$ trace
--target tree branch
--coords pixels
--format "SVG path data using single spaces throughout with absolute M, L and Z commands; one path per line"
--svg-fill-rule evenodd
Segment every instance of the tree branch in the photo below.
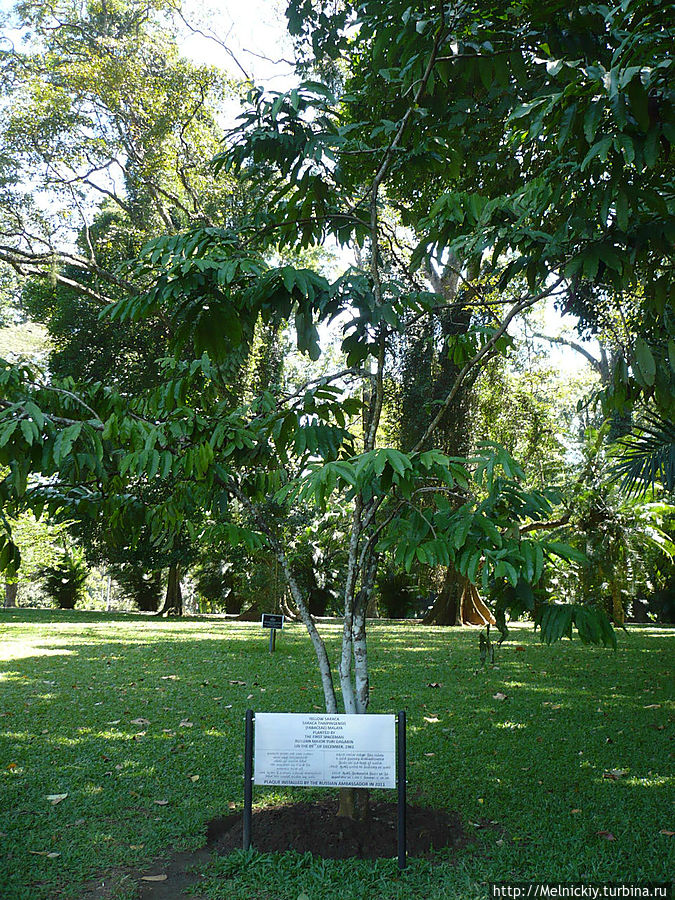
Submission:
M 518 314 L 552 293 L 563 281 L 562 275 L 553 285 L 533 297 L 526 298 L 514 304 L 505 317 L 501 325 L 493 335 L 479 351 L 462 367 L 438 412 L 421 437 L 414 446 L 410 452 L 416 452 L 422 449 L 441 421 L 459 390 L 468 374 L 477 366 L 479 362 L 493 350 L 498 340 L 507 330 L 512 320 Z
M 583 356 L 600 375 L 604 378 L 603 366 L 601 360 L 596 359 L 588 350 L 578 343 L 562 336 L 553 336 L 547 335 L 537 332 L 533 332 L 533 337 L 555 344 L 567 346 Z

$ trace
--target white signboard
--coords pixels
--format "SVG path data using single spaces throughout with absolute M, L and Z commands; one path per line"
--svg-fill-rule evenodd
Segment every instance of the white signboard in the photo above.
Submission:
M 255 713 L 254 783 L 260 785 L 396 788 L 395 716 L 391 715 L 341 715 L 319 714 Z

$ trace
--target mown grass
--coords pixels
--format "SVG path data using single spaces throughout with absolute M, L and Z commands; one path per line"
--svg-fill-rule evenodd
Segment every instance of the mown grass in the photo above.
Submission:
M 489 881 L 665 881 L 672 875 L 675 838 L 661 832 L 673 831 L 672 690 L 674 630 L 643 627 L 620 635 L 617 652 L 580 646 L 576 641 L 545 648 L 525 625 L 497 651 L 496 668 L 480 667 L 476 630 L 430 629 L 415 625 L 376 624 L 369 630 L 374 712 L 408 711 L 409 791 L 410 801 L 457 810 L 476 840 L 453 857 L 441 852 L 436 865 L 415 859 L 401 876 L 394 861 L 337 863 L 295 855 L 237 854 L 208 864 L 199 891 L 208 900 L 327 898 L 485 898 Z M 130 615 L 22 610 L 0 612 L 0 770 L 2 777 L 0 883 L 1 900 L 80 899 L 85 884 L 108 873 L 115 897 L 134 897 L 135 886 L 124 874 L 131 867 L 148 867 L 159 854 L 202 846 L 206 821 L 242 804 L 244 710 L 249 706 L 260 711 L 322 710 L 322 696 L 310 646 L 300 626 L 286 627 L 272 656 L 259 626 L 212 619 L 161 620 Z M 257 804 L 309 795 L 291 789 L 255 790 Z M 323 626 L 333 658 L 337 657 L 338 627 Z M 47 795 L 68 794 L 54 806 Z M 498 822 L 499 830 L 475 826 Z M 620 769 L 617 779 L 602 776 Z

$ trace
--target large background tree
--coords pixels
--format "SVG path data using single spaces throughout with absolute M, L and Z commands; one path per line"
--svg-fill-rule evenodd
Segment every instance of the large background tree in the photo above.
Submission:
M 109 4 L 65 2 L 50 6 L 26 2 L 15 9 L 16 23 L 26 37 L 21 46 L 2 49 L 5 115 L 0 133 L 4 168 L 0 260 L 13 277 L 13 302 L 18 314 L 46 325 L 49 340 L 48 371 L 51 378 L 105 383 L 129 394 L 160 385 L 162 377 L 158 361 L 167 345 L 167 323 L 156 317 L 130 327 L 100 316 L 107 305 L 144 290 L 127 265 L 153 235 L 196 224 L 222 223 L 234 217 L 244 195 L 225 179 L 214 185 L 207 163 L 219 144 L 224 101 L 233 93 L 230 82 L 218 69 L 187 61 L 178 50 L 178 25 L 186 21 L 175 4 L 160 2 L 142 7 L 125 1 Z M 158 558 L 140 509 L 158 501 L 154 485 L 126 479 L 116 511 L 125 506 L 124 521 L 101 520 L 106 508 L 94 491 L 64 505 L 91 563 L 111 564 L 132 591 L 154 581 L 156 569 L 169 568 L 168 608 L 178 608 L 176 566 L 191 558 L 185 536 L 173 535 L 162 561 Z M 68 482 L 61 480 L 63 491 L 68 495 Z M 55 504 L 56 484 L 49 488 Z

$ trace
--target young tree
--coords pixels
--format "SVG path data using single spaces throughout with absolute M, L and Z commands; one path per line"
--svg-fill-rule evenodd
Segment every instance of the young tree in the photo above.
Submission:
M 172 494 L 147 512 L 154 537 L 192 523 L 198 506 L 235 542 L 271 548 L 315 648 L 327 712 L 338 710 L 338 684 L 345 712 L 364 713 L 370 700 L 365 618 L 382 552 L 390 547 L 398 564 L 452 565 L 472 583 L 503 579 L 515 590 L 514 605 L 530 602 L 525 586 L 540 579 L 546 554 L 583 558 L 558 542 L 540 538 L 552 512 L 552 495 L 523 488 L 522 473 L 504 449 L 487 445 L 469 462 L 434 448 L 431 442 L 455 399 L 509 343 L 508 328 L 522 312 L 555 296 L 563 303 L 580 278 L 617 289 L 635 277 L 655 286 L 652 306 L 657 316 L 669 222 L 651 198 L 624 188 L 638 154 L 656 183 L 669 176 L 660 139 L 668 140 L 669 115 L 643 131 L 640 110 L 627 102 L 635 77 L 670 105 L 664 66 L 644 63 L 643 40 L 660 61 L 662 20 L 636 15 L 635 2 L 613 17 L 599 8 L 596 30 L 566 5 L 517 4 L 502 16 L 488 4 L 477 8 L 370 3 L 352 6 L 359 28 L 343 13 L 315 18 L 311 3 L 291 2 L 288 19 L 293 33 L 307 32 L 317 51 L 337 57 L 346 82 L 338 97 L 327 83 L 307 81 L 279 96 L 253 90 L 239 126 L 216 161 L 216 171 L 243 173 L 264 200 L 233 228 L 205 226 L 151 241 L 144 249 L 133 277 L 149 289 L 122 298 L 112 309 L 113 321 L 139 321 L 154 315 L 166 322 L 170 351 L 163 363 L 163 383 L 157 390 L 132 398 L 94 386 L 79 400 L 56 384 L 36 387 L 27 368 L 4 368 L 0 443 L 15 462 L 3 488 L 6 497 L 24 496 L 29 471 L 68 471 L 91 491 L 107 459 L 106 481 L 121 497 L 126 476 L 171 479 Z M 442 315 L 448 299 L 425 288 L 418 270 L 431 255 L 441 267 L 461 259 L 456 276 L 489 323 L 466 333 L 455 356 L 457 371 L 430 418 L 405 448 L 383 445 L 381 425 L 387 367 L 394 339 L 412 320 Z M 351 508 L 342 608 L 343 628 L 337 680 L 277 522 L 266 517 L 267 504 L 304 500 L 326 507 L 335 496 Z M 266 326 L 292 323 L 298 348 L 315 359 L 320 353 L 319 326 L 331 323 L 341 334 L 346 365 L 285 393 L 261 392 L 241 404 L 230 381 L 249 349 L 260 319 Z M 272 252 L 317 244 L 328 239 L 362 248 L 361 261 L 332 283 L 309 268 L 270 264 Z M 574 616 L 584 639 L 612 644 L 613 633 L 600 613 L 550 606 L 541 620 L 544 638 L 561 637 Z M 394 198 L 402 226 L 411 229 L 426 178 L 439 188 L 434 206 L 415 225 L 419 245 L 409 256 L 399 250 L 399 233 L 382 213 Z M 589 127 L 578 126 L 561 142 L 558 116 L 570 118 L 571 96 Z M 371 97 L 387 96 L 390 114 L 373 116 Z M 227 518 L 232 506 L 245 511 L 252 526 L 245 528 Z M 605 80 L 595 73 L 617 54 L 619 71 Z M 611 140 L 596 141 L 598 115 L 606 116 Z M 570 77 L 570 93 L 552 91 L 561 70 Z M 354 815 L 354 795 L 344 794 L 341 813 Z M 615 248 L 633 240 L 626 265 Z M 648 219 L 653 239 L 636 240 Z M 624 138 L 630 138 L 635 156 L 623 156 Z M 610 121 L 617 96 L 624 113 Z M 631 46 L 631 58 L 621 58 L 621 46 Z

